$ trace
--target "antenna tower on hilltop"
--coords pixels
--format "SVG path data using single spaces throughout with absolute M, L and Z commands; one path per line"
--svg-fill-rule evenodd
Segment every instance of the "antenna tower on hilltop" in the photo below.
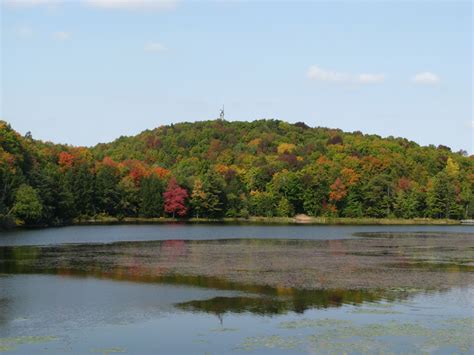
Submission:
M 221 110 L 220 111 L 219 119 L 221 120 L 225 120 L 225 116 L 224 105 L 223 105 Z

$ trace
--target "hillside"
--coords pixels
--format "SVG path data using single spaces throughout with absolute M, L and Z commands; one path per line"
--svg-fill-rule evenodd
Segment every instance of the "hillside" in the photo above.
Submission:
M 129 217 L 158 217 L 163 216 L 206 217 L 288 216 L 300 213 L 316 216 L 399 218 L 466 218 L 474 216 L 474 157 L 452 152 L 445 146 L 424 147 L 402 138 L 383 138 L 358 132 L 348 133 L 339 130 L 309 127 L 303 123 L 292 124 L 275 120 L 262 120 L 250 122 L 215 121 L 176 124 L 145 131 L 133 137 L 121 137 L 113 142 L 89 148 L 56 145 L 35 140 L 30 136 L 22 137 L 6 123 L 0 121 L 0 203 L 0 215 L 14 218 L 28 224 L 61 224 L 78 217 L 104 216 Z

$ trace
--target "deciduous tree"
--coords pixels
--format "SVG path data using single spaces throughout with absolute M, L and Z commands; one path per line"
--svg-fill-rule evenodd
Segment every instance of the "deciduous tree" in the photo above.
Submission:
M 164 199 L 164 211 L 169 214 L 172 214 L 173 218 L 177 215 L 181 217 L 185 216 L 187 212 L 186 200 L 188 196 L 188 194 L 186 190 L 178 185 L 176 180 L 173 176 L 169 181 L 167 188 L 163 195 Z

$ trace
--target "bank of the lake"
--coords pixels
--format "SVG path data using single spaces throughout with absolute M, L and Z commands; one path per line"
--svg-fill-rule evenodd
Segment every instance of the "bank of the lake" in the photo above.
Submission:
M 181 218 L 172 218 L 166 217 L 154 218 L 132 217 L 120 218 L 105 216 L 99 216 L 91 218 L 74 219 L 73 224 L 78 225 L 113 224 L 132 224 L 175 223 L 179 222 L 186 223 L 199 223 L 258 224 L 277 224 L 288 225 L 297 224 L 320 225 L 459 225 L 462 221 L 450 219 L 439 219 L 421 218 L 409 219 L 387 218 L 355 218 L 333 217 L 314 217 L 303 215 L 292 217 L 272 217 L 254 216 L 246 218 L 189 218 L 185 219 Z
M 40 224 L 42 225 L 26 225 L 21 221 L 4 217 L 0 219 L 0 232 L 18 228 L 41 228 L 74 225 L 101 225 L 124 224 L 157 224 L 176 223 L 199 224 L 233 224 L 278 225 L 296 225 L 300 224 L 311 225 L 413 225 L 458 225 L 463 224 L 462 221 L 450 219 L 442 219 L 420 218 L 409 219 L 389 218 L 356 218 L 334 217 L 314 217 L 303 215 L 292 217 L 273 217 L 253 216 L 246 218 L 183 218 L 161 217 L 157 218 L 129 217 L 120 218 L 110 216 L 100 215 L 100 216 L 77 218 L 71 221 L 59 223 L 52 225 Z

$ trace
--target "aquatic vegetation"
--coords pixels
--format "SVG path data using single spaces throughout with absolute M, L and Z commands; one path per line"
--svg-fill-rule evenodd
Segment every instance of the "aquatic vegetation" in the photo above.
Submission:
M 465 328 L 470 329 L 468 328 L 474 329 L 474 317 L 470 317 L 472 318 L 454 318 L 446 320 L 443 322 L 449 326 L 456 326 Z
M 382 343 L 373 339 L 341 339 L 335 340 L 333 337 L 325 335 L 312 335 L 307 338 L 308 342 L 307 348 L 314 352 L 326 354 L 336 354 L 359 353 L 367 354 L 368 353 L 374 353 L 385 354 L 387 353 L 385 345 Z
M 95 352 L 102 353 L 103 355 L 107 355 L 113 353 L 124 353 L 126 350 L 124 348 L 118 347 L 113 347 L 113 348 L 95 349 L 91 350 Z
M 348 320 L 326 319 L 304 319 L 279 323 L 279 327 L 285 329 L 297 329 L 310 328 L 317 332 L 307 336 L 291 336 L 285 337 L 278 335 L 256 337 L 248 338 L 241 344 L 241 348 L 247 350 L 254 350 L 260 348 L 278 348 L 283 349 L 294 348 L 299 346 L 310 349 L 319 353 L 343 353 L 347 352 L 376 353 L 386 353 L 386 349 L 396 349 L 396 343 L 391 343 L 395 339 L 405 339 L 406 345 L 412 352 L 433 351 L 449 348 L 462 352 L 468 352 L 474 349 L 474 340 L 472 336 L 472 326 L 474 322 L 474 318 L 452 318 L 439 323 L 437 328 L 433 328 L 417 322 L 406 323 L 392 320 L 384 322 L 361 325 Z M 412 341 L 406 342 L 409 337 Z
M 382 309 L 392 308 L 394 307 L 393 303 L 381 302 L 367 302 L 364 304 L 368 307 L 375 308 L 384 308 Z M 402 303 L 405 301 L 401 300 L 396 300 L 400 302 L 398 303 Z
M 237 347 L 237 349 L 246 350 L 254 350 L 260 348 L 269 348 L 290 349 L 294 349 L 303 344 L 302 340 L 295 337 L 284 337 L 277 335 L 272 335 L 270 336 L 250 337 L 245 339 L 245 341 Z
M 44 343 L 56 340 L 58 337 L 50 336 L 21 336 L 17 337 L 0 338 L 0 351 L 8 351 L 15 350 L 17 346 L 22 345 L 36 344 L 40 343 Z
M 385 309 L 357 308 L 353 310 L 352 309 L 352 313 L 361 314 L 377 314 L 381 315 L 396 314 L 401 314 L 401 312 Z
M 317 241 L 309 240 L 278 240 L 270 239 L 128 242 L 92 244 L 55 245 L 32 247 L 0 247 L 0 271 L 9 274 L 50 274 L 80 279 L 84 277 L 149 284 L 141 286 L 152 289 L 185 285 L 193 287 L 193 292 L 185 298 L 178 289 L 179 298 L 165 297 L 166 306 L 162 309 L 178 314 L 176 318 L 201 319 L 205 325 L 178 346 L 198 348 L 201 352 L 223 346 L 220 353 L 226 353 L 231 350 L 273 352 L 286 349 L 290 353 L 302 352 L 327 353 L 380 353 L 388 351 L 417 353 L 424 352 L 474 352 L 472 333 L 474 318 L 448 318 L 461 313 L 472 293 L 473 273 L 468 269 L 454 264 L 466 263 L 474 249 L 472 236 L 454 234 L 450 237 L 420 238 L 415 236 Z M 10 351 L 22 343 L 28 344 L 48 339 L 36 337 L 0 338 L 0 352 Z M 156 312 L 161 312 L 161 304 L 153 295 L 152 302 L 147 298 L 136 307 L 150 320 Z M 8 326 L 20 327 L 33 321 L 20 323 L 24 312 L 5 312 Z M 106 320 L 110 326 L 131 326 L 126 322 L 120 322 L 136 310 L 132 309 L 126 316 Z M 92 350 L 103 354 L 124 353 L 125 349 L 117 347 Z M 7 294 L 0 302 L 7 309 L 12 295 Z M 42 277 L 55 280 L 60 278 L 36 276 L 11 276 L 11 279 Z M 227 340 L 225 345 L 214 341 L 218 334 Z M 252 333 L 248 332 L 242 324 L 252 324 Z M 460 303 L 446 307 L 446 300 Z M 130 350 L 135 345 L 123 342 Z M 37 349 L 46 347 L 38 344 Z
M 352 304 L 389 298 L 402 298 L 426 290 L 436 290 L 466 285 L 474 282 L 474 273 L 466 261 L 474 259 L 474 239 L 466 233 L 446 233 L 447 236 L 420 238 L 412 233 L 395 233 L 402 238 L 361 238 L 338 240 L 229 239 L 223 240 L 124 242 L 105 244 L 83 244 L 29 247 L 0 247 L 0 273 L 37 273 L 82 276 L 151 283 L 183 284 L 209 288 L 243 291 L 254 294 L 279 297 L 280 304 L 270 302 L 266 299 L 240 299 L 239 312 L 266 309 L 265 313 L 284 313 L 288 308 L 300 313 L 309 307 L 313 308 Z M 196 303 L 186 305 L 193 308 L 216 308 L 214 304 Z M 229 300 L 227 309 L 231 309 L 235 300 Z M 283 295 L 294 301 L 291 307 Z
M 280 322 L 279 328 L 290 329 L 312 328 L 317 327 L 325 327 L 325 328 L 329 327 L 334 328 L 342 326 L 346 326 L 351 323 L 351 321 L 325 318 L 323 319 L 304 319 L 292 321 Z
M 2 352 L 14 350 L 14 347 L 7 345 L 1 345 L 0 343 L 0 352 Z
M 239 329 L 237 328 L 227 328 L 223 327 L 221 328 L 214 328 L 209 330 L 212 332 L 232 332 L 239 331 Z

